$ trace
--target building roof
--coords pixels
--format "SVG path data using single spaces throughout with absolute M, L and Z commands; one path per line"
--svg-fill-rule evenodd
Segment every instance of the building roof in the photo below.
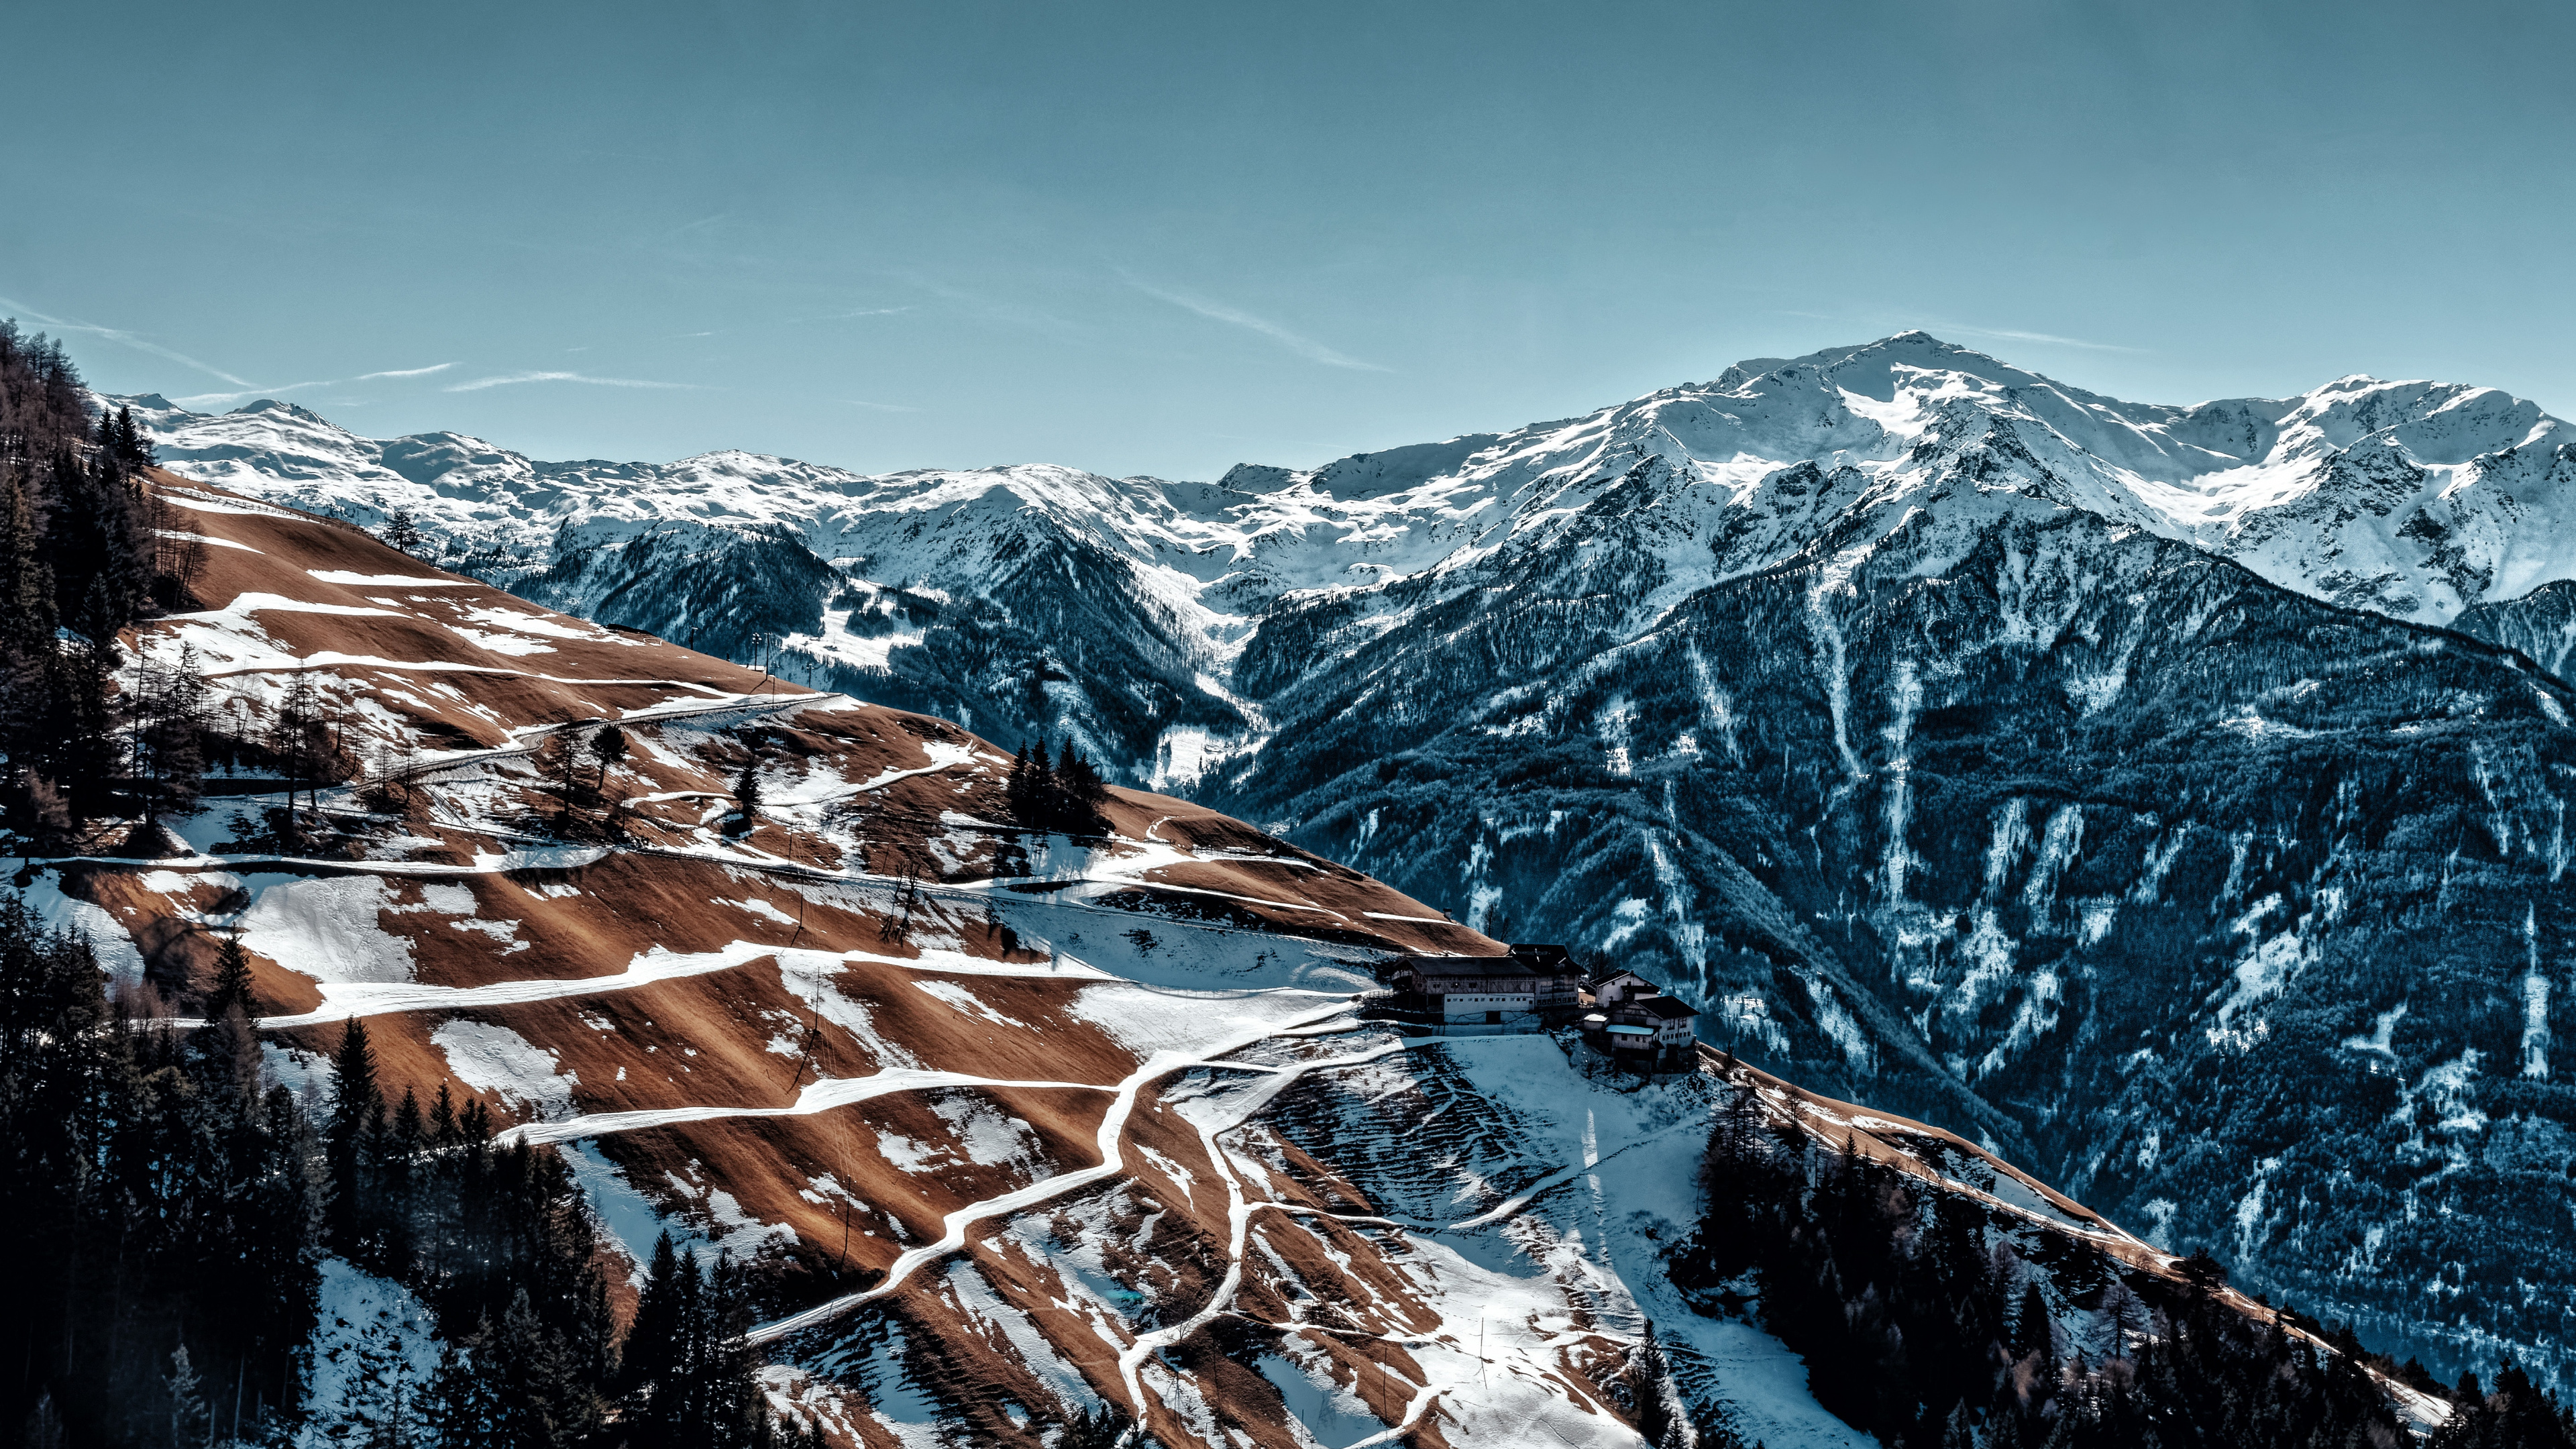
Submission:
M 1509 949 L 1514 957 L 1547 970 L 1552 974 L 1572 974 L 1579 971 L 1568 948 L 1560 944 L 1542 943 L 1513 943 Z
M 1400 967 L 1430 977 L 1519 978 L 1534 982 L 1571 975 L 1571 968 L 1543 967 L 1517 956 L 1438 956 L 1414 955 L 1403 958 Z
M 1632 979 L 1652 990 L 1661 990 L 1655 983 L 1626 968 L 1613 968 L 1598 972 L 1587 978 L 1586 985 L 1596 989 L 1623 977 Z
M 1676 998 L 1660 994 L 1638 1000 L 1635 1004 L 1636 1009 L 1646 1015 L 1661 1020 L 1686 1020 L 1695 1018 L 1696 1012 Z

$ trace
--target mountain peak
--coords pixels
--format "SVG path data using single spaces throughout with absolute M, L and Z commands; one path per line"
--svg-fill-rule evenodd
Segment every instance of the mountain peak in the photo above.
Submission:
M 1739 391 L 1758 379 L 1776 377 L 1785 382 L 1830 377 L 1840 384 L 1884 399 L 1892 394 L 1896 369 L 1960 373 L 2012 387 L 2049 383 L 2049 379 L 2012 366 L 1982 352 L 1943 340 L 1921 329 L 1908 329 L 1862 344 L 1826 348 L 1793 358 L 1747 358 L 1726 369 L 1709 387 L 1718 391 Z
M 243 405 L 233 410 L 229 416 L 251 416 L 263 414 L 283 414 L 310 423 L 334 428 L 338 425 L 299 405 L 274 398 L 264 398 Z

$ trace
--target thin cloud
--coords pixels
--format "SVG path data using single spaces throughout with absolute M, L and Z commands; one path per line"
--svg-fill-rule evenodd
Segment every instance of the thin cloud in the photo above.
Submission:
M 233 385 L 236 390 L 188 395 L 170 399 L 180 406 L 230 403 L 246 398 L 278 395 L 340 385 L 346 382 L 424 376 L 446 370 L 456 364 L 443 363 L 421 368 L 375 371 L 350 379 L 317 380 L 277 386 L 263 386 L 125 330 L 56 317 L 1 296 L 0 308 L 23 315 L 62 331 L 94 336 L 187 366 Z
M 363 374 L 354 378 L 318 380 L 272 387 L 244 386 L 241 390 L 190 395 L 171 399 L 181 406 L 230 403 L 244 398 L 281 396 L 288 393 L 338 386 L 351 382 L 393 378 L 408 378 L 434 374 L 453 367 L 454 363 L 443 363 L 423 368 L 386 370 Z
M 169 400 L 183 407 L 191 407 L 201 404 L 224 404 L 246 398 L 279 396 L 288 393 L 335 385 L 339 380 L 318 380 L 273 387 L 248 387 L 241 390 L 180 396 Z
M 362 381 L 389 378 L 406 378 L 430 375 L 450 369 L 457 364 L 449 362 L 419 368 L 378 371 L 360 375 L 352 381 Z
M 869 317 L 895 315 L 915 310 L 911 305 L 896 307 L 866 308 L 833 314 L 828 314 L 824 320 L 845 320 Z
M 7 298 L 0 296 L 0 306 L 35 319 L 45 325 L 59 330 L 96 336 L 178 363 L 240 387 L 253 387 L 246 380 L 170 348 L 149 341 L 129 331 L 84 323 L 52 316 Z
M 441 390 L 451 393 L 471 392 L 497 387 L 546 382 L 572 382 L 590 385 L 629 388 L 687 390 L 697 385 L 661 381 L 600 377 L 565 371 L 547 370 L 491 376 L 449 386 Z
M 845 405 L 854 406 L 879 411 L 898 413 L 918 413 L 922 409 L 912 406 L 885 404 L 876 402 L 851 399 L 844 399 Z
M 2139 353 L 2147 350 L 2135 347 L 2104 343 L 2026 330 L 1981 328 L 1962 324 L 1952 324 L 1943 330 L 2002 340 L 2071 347 L 2088 350 L 2127 353 Z
M 1138 291 L 1207 318 L 1253 331 L 1274 341 L 1308 360 L 1334 367 L 1366 371 L 1387 372 L 1391 369 L 1348 356 L 1322 343 L 1292 331 L 1274 322 L 1223 304 L 1153 286 L 1123 272 L 1121 278 Z
M 655 240 L 667 240 L 708 227 L 728 219 L 730 213 L 715 213 L 658 234 Z
M 1066 336 L 1078 335 L 1082 329 L 1063 319 L 1038 309 L 986 296 L 918 275 L 898 274 L 912 285 L 962 309 L 991 321 Z

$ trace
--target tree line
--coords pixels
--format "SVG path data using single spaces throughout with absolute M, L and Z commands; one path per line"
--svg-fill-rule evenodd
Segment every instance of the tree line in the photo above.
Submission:
M 151 611 L 189 607 L 204 548 L 168 503 L 139 480 L 155 459 L 148 439 L 124 407 L 91 420 L 80 376 L 59 343 L 0 319 L 0 750 L 10 765 L 2 807 L 22 837 L 58 833 L 127 805 L 146 817 L 191 798 L 202 766 L 202 719 L 193 716 L 203 694 L 164 669 L 122 699 L 112 680 L 125 661 L 115 643 L 119 631 Z
M 656 1259 L 646 1290 L 651 1336 L 619 1336 L 584 1195 L 554 1149 L 495 1145 L 491 1117 L 479 1101 L 387 1099 L 363 1022 L 342 1029 L 327 1106 L 314 1110 L 265 1071 L 250 1008 L 250 962 L 236 940 L 223 943 L 203 1025 L 187 1031 L 136 1017 L 115 998 L 87 942 L 47 927 L 16 895 L 0 893 L 0 1234 L 22 1247 L 0 1329 L 0 1441 L 31 1447 L 282 1443 L 308 1429 L 332 1442 L 486 1449 L 507 1445 L 709 1449 L 808 1442 L 770 1417 L 736 1341 L 750 1309 L 742 1265 Z M 402 1285 L 431 1310 L 443 1356 L 437 1374 L 417 1384 L 391 1344 L 362 1342 L 343 1402 L 306 1403 L 324 1260 L 334 1257 Z
M 33 848 L 52 849 L 75 841 L 93 819 L 130 818 L 139 826 L 123 847 L 147 855 L 163 846 L 155 821 L 197 810 L 205 772 L 218 765 L 271 774 L 288 785 L 289 803 L 238 834 L 248 847 L 309 848 L 307 823 L 292 807 L 293 794 L 350 779 L 360 771 L 309 672 L 296 671 L 262 725 L 241 728 L 220 717 L 193 652 L 130 655 L 117 643 L 121 630 L 153 614 L 192 608 L 206 550 L 184 513 L 143 480 L 155 461 L 151 443 L 126 407 L 91 418 L 80 375 L 58 342 L 0 319 L 0 757 L 0 820 Z
M 1767 1122 L 1749 1077 L 1734 1080 L 1720 1104 L 1703 1167 L 1704 1217 L 1674 1267 L 1679 1282 L 1738 1302 L 1811 1366 L 1810 1389 L 1823 1407 L 1894 1449 L 2183 1449 L 2189 1445 L 2398 1446 L 2411 1441 L 2365 1364 L 2442 1395 L 2421 1365 L 2373 1359 L 2347 1328 L 2326 1329 L 2283 1307 L 2258 1320 L 2220 1301 L 2225 1269 L 2204 1251 L 2184 1260 L 2182 1284 L 2137 1269 L 2062 1233 L 2016 1243 L 1999 1230 L 2009 1221 L 1970 1197 L 1936 1189 L 1860 1153 L 1854 1140 L 1829 1148 L 1792 1124 Z M 2448 1395 L 2456 1407 L 2430 1449 L 2576 1449 L 2576 1418 L 2509 1368 L 2490 1395 L 2470 1376 Z M 1641 1413 L 1651 1443 L 1681 1442 L 1670 1424 L 1677 1408 Z M 1702 1443 L 1740 1443 L 1722 1422 L 1701 1426 Z M 2069 1333 L 2070 1323 L 2087 1326 L 2091 1353 Z M 2325 1338 L 2323 1349 L 2294 1326 Z

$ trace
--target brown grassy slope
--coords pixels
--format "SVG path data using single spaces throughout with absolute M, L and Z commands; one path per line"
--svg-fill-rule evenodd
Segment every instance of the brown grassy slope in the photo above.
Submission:
M 538 1000 L 342 1012 L 326 1000 L 337 962 L 291 934 L 250 934 L 261 1011 L 326 1019 L 270 1033 L 280 1047 L 317 1056 L 338 1041 L 340 1015 L 365 1012 L 389 1091 L 481 1097 L 504 1122 L 549 1115 L 793 1108 L 806 1091 L 893 1068 L 1063 1085 L 912 1090 L 807 1115 L 732 1115 L 586 1137 L 642 1191 L 697 1225 L 762 1224 L 808 1292 L 885 1268 L 966 1204 L 1099 1163 L 1102 1113 L 1143 1056 L 1073 1009 L 1097 979 L 1049 971 L 1032 942 L 1007 939 L 966 896 L 933 895 L 904 917 L 891 877 L 969 887 L 989 872 L 1005 818 L 1002 753 L 950 723 L 791 688 L 721 660 L 556 614 L 414 560 L 346 527 L 162 477 L 191 529 L 216 540 L 194 585 L 203 610 L 141 625 L 133 642 L 167 661 L 193 642 L 225 722 L 256 735 L 294 672 L 313 674 L 356 762 L 411 759 L 407 798 L 367 814 L 344 789 L 299 845 L 152 862 L 66 865 L 62 888 L 105 907 L 136 937 L 180 1010 L 207 984 L 219 933 L 319 882 L 369 883 L 334 928 L 400 942 L 412 981 L 451 989 L 616 979 L 648 960 L 732 953 L 733 964 L 702 974 Z M 1106 808 L 1110 834 L 1011 900 L 1050 901 L 1113 934 L 1124 919 L 1166 933 L 1216 929 L 1391 950 L 1497 952 L 1497 944 L 1364 876 L 1175 797 L 1118 789 Z M 1230 1231 L 1225 1195 L 1199 1132 L 1147 1090 L 1120 1140 L 1128 1174 L 1102 1186 L 1142 1237 L 1107 1250 L 1118 1271 L 1185 1304 L 1215 1291 Z M 1005 1406 L 1046 1402 L 1011 1345 L 958 1309 L 945 1270 L 917 1274 L 885 1307 L 916 1327 L 979 1438 L 1034 1443 Z M 1096 1326 L 1075 1320 L 1053 1266 L 1011 1248 L 983 1222 L 959 1256 L 1006 1301 L 1021 1304 L 1098 1391 L 1120 1398 L 1114 1359 Z M 552 764 L 551 726 L 620 719 L 637 748 L 605 784 L 625 807 L 612 829 L 594 806 L 567 822 L 539 778 Z M 517 1086 L 477 1085 L 440 1033 L 500 1027 L 552 1062 L 565 1101 L 550 1109 Z M 1301 1232 L 1277 1244 L 1319 1283 L 1349 1273 L 1354 1303 L 1400 1304 L 1403 1287 L 1366 1236 L 1328 1222 L 1340 1267 Z M 843 799 L 850 809 L 778 809 L 746 833 L 723 828 L 731 777 L 755 749 L 786 792 Z M 1245 1401 L 1224 1412 L 1259 1444 L 1291 1443 L 1260 1402 L 1264 1381 L 1210 1366 Z M 813 1006 L 824 989 L 865 1010 L 864 1034 Z M 1022 1150 L 999 1160 L 974 1132 L 1009 1122 Z M 1023 977 L 940 971 L 936 963 L 1018 965 Z M 1193 1442 L 1183 1422 L 1152 1405 L 1166 1443 Z M 1374 1370 L 1373 1393 L 1400 1415 L 1402 1389 Z M 841 1423 L 844 1438 L 884 1442 L 861 1415 Z M 722 715 L 640 719 L 655 710 L 712 708 Z M 1275 1315 L 1281 1306 L 1252 1284 L 1245 1302 Z M 971 1011 L 923 987 L 971 993 Z

